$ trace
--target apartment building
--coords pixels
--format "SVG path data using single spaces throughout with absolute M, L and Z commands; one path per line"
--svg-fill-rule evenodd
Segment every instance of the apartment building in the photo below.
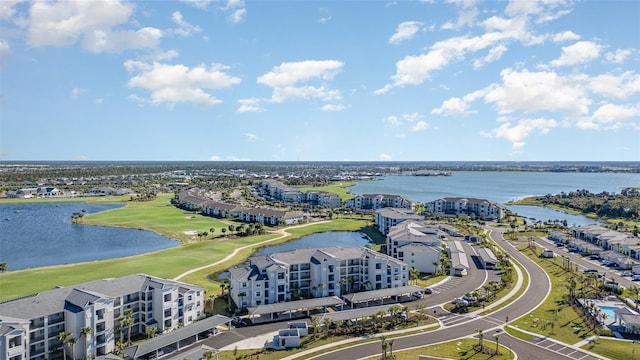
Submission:
M 456 215 L 463 214 L 474 215 L 480 218 L 487 219 L 502 219 L 505 215 L 505 207 L 495 202 L 489 200 L 473 198 L 451 197 L 445 197 L 425 204 L 425 210 L 429 212 L 446 214 L 447 215 Z
M 322 248 L 302 249 L 259 256 L 251 257 L 247 265 L 235 267 L 229 270 L 231 291 L 231 297 L 239 307 L 254 307 L 259 305 L 276 303 L 299 298 L 337 296 L 347 292 L 407 286 L 408 280 L 408 266 L 403 262 L 365 247 L 324 247 Z
M 362 194 L 364 195 L 359 195 L 347 201 L 345 205 L 348 208 L 352 208 L 366 210 L 374 210 L 387 207 L 409 209 L 413 209 L 415 205 L 413 201 L 405 197 L 397 195 L 379 194 Z
M 424 219 L 424 217 L 416 214 L 413 210 L 407 209 L 403 209 L 386 207 L 375 211 L 375 224 L 378 230 L 384 235 L 388 234 L 390 228 L 406 220 L 412 220 L 419 221 Z
M 312 191 L 304 192 L 294 187 L 289 186 L 279 181 L 272 179 L 266 179 L 261 181 L 260 186 L 267 195 L 273 199 L 283 201 L 287 203 L 305 203 L 313 206 L 329 208 L 335 208 L 340 207 L 342 203 L 341 199 L 337 194 L 321 191 Z
M 90 357 L 108 354 L 114 350 L 116 340 L 126 339 L 128 330 L 122 323 L 122 318 L 130 308 L 133 321 L 131 328 L 131 335 L 145 332 L 146 327 L 151 326 L 156 328 L 158 333 L 168 332 L 182 326 L 186 326 L 204 316 L 204 290 L 199 287 L 176 281 L 163 279 L 143 274 L 138 274 L 119 278 L 103 279 L 76 285 L 71 287 L 61 287 L 6 302 L 0 304 L 0 343 L 6 344 L 0 348 L 0 359 L 54 359 L 62 357 L 63 344 L 57 336 L 64 331 L 77 340 L 75 347 L 75 354 L 86 354 Z M 18 355 L 17 346 L 24 347 L 23 352 Z M 67 347 L 66 353 L 71 355 L 71 349 Z M 86 329 L 90 330 L 86 335 Z
M 440 259 L 442 251 L 443 240 L 447 237 L 445 232 L 440 230 L 438 226 L 426 224 L 425 222 L 412 220 L 406 220 L 392 227 L 388 233 L 386 242 L 387 254 L 406 263 L 411 267 L 416 269 L 422 273 L 435 273 L 441 268 Z

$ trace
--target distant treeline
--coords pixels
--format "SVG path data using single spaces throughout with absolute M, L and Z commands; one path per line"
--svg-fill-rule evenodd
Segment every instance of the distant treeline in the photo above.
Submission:
M 561 193 L 557 195 L 548 194 L 544 196 L 538 197 L 535 199 L 546 205 L 553 204 L 585 213 L 593 213 L 602 218 L 619 218 L 629 220 L 640 220 L 640 188 L 628 188 L 623 190 L 618 194 L 604 192 L 596 194 L 591 193 L 587 190 L 578 190 L 567 193 Z

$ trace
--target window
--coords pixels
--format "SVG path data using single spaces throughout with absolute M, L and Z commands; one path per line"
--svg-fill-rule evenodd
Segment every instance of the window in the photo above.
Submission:
M 247 287 L 247 283 L 245 282 L 244 281 L 241 285 L 242 288 L 246 288 Z
M 171 294 L 165 294 L 164 297 L 164 302 L 172 301 L 171 300 Z
M 378 270 L 382 269 L 381 268 L 381 263 L 376 263 L 375 269 Z
M 260 297 L 261 295 L 261 291 L 257 291 L 256 293 L 256 297 Z
M 278 280 L 282 280 L 285 279 L 285 273 L 283 272 L 279 272 L 277 275 Z
M 378 281 L 378 282 L 382 280 L 382 276 L 379 274 L 377 275 L 376 276 L 376 281 Z

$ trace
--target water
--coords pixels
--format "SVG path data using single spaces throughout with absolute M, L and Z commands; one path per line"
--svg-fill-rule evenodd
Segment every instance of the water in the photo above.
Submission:
M 336 231 L 330 231 L 332 232 L 327 232 L 311 234 L 295 240 L 279 245 L 265 247 L 259 250 L 256 255 L 264 255 L 279 252 L 290 251 L 296 249 L 337 246 L 342 247 L 365 246 L 372 243 L 367 236 L 360 232 Z
M 177 246 L 179 242 L 159 235 L 153 232 L 130 229 L 75 224 L 71 222 L 71 215 L 84 209 L 87 214 L 119 208 L 123 205 L 95 204 L 64 202 L 58 203 L 0 204 L 0 262 L 7 262 L 10 270 L 14 270 L 37 267 L 129 256 Z
M 608 318 L 613 319 L 615 318 L 615 314 L 614 312 L 620 308 L 618 307 L 610 306 L 598 305 L 598 306 L 600 309 Z
M 539 195 L 566 193 L 580 189 L 585 189 L 593 193 L 607 192 L 618 193 L 624 188 L 631 187 L 640 187 L 640 174 L 612 173 L 564 173 L 542 172 L 484 172 L 463 171 L 453 172 L 452 176 L 385 176 L 376 181 L 369 181 L 359 182 L 350 188 L 352 194 L 391 194 L 405 196 L 410 199 L 422 203 L 427 203 L 443 197 L 470 197 L 487 199 L 500 203 L 504 203 L 530 196 Z M 567 220 L 568 225 L 586 225 L 598 222 L 581 215 L 572 215 L 549 208 L 530 206 L 508 206 L 520 215 L 544 221 L 550 219 Z

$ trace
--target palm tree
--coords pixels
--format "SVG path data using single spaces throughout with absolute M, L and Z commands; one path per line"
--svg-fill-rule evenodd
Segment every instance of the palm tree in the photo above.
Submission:
M 124 313 L 124 315 L 120 317 L 121 321 L 121 326 L 123 327 L 127 327 L 127 345 L 131 345 L 131 329 L 134 323 L 133 314 L 133 309 L 131 308 L 127 308 Z
M 8 263 L 6 262 L 0 262 L 0 272 L 3 272 L 7 270 L 8 268 Z
M 67 340 L 71 335 L 70 333 L 66 332 L 60 332 L 57 337 L 57 340 L 61 342 L 62 342 L 63 360 L 66 360 L 66 350 Z
M 145 328 L 145 332 L 147 335 L 149 339 L 154 337 L 157 331 L 157 328 L 154 326 L 146 326 Z
M 501 335 L 497 334 L 493 336 L 495 337 L 494 338 L 496 342 L 496 347 L 495 354 L 498 355 L 499 345 L 499 340 L 500 336 Z
M 339 281 L 340 286 L 341 290 L 341 294 L 344 293 L 346 293 L 346 287 L 347 281 L 345 277 L 341 277 Z
M 393 356 L 393 348 L 394 340 L 389 340 L 388 343 L 389 348 L 390 352 L 390 357 L 391 359 L 395 358 Z
M 312 318 L 311 316 L 311 324 L 314 329 L 314 338 L 316 338 L 318 333 L 319 322 L 319 318 L 317 316 L 313 316 Z
M 484 339 L 483 329 L 480 328 L 476 330 L 478 333 L 479 341 L 478 345 L 480 348 L 481 353 L 483 350 L 483 337 Z
M 204 352 L 203 355 L 205 359 L 209 360 L 213 359 L 215 355 L 213 350 L 208 350 Z
M 85 326 L 87 327 L 82 327 L 80 330 L 80 334 L 84 335 L 85 341 L 85 349 L 84 347 L 85 353 L 85 359 L 87 359 L 90 357 L 89 354 L 89 337 L 92 332 L 92 328 L 89 326 Z
M 211 308 L 211 314 L 213 315 L 215 311 L 214 307 L 215 305 L 215 298 L 216 298 L 215 294 L 212 293 L 209 298 L 210 298 Z
M 323 325 L 325 326 L 325 330 L 327 335 L 333 322 L 330 318 L 325 318 L 323 321 Z
M 77 339 L 69 334 L 70 335 L 67 339 L 66 341 L 69 346 L 70 346 L 71 350 L 72 360 L 75 360 L 75 346 L 77 342 Z
M 237 305 L 239 305 L 238 308 L 242 309 L 244 308 L 244 304 L 243 300 L 246 295 L 247 297 L 247 293 L 243 291 L 243 292 L 238 293 L 238 295 L 240 298 L 240 304 Z
M 381 339 L 382 357 L 383 360 L 386 360 L 387 350 L 388 344 L 386 341 L 386 336 L 383 335 L 379 338 Z

